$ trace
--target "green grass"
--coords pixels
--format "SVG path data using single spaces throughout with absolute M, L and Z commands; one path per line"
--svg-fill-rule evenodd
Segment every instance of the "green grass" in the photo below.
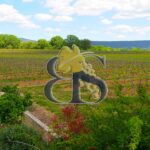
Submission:
M 54 103 L 51 102 L 45 97 L 44 92 L 44 86 L 39 86 L 37 87 L 27 87 L 21 88 L 22 93 L 23 92 L 28 92 L 26 93 L 30 92 L 32 94 L 32 98 L 33 102 L 35 102 L 40 105 L 45 107 L 47 109 L 53 112 L 60 112 L 58 111 L 60 107 Z

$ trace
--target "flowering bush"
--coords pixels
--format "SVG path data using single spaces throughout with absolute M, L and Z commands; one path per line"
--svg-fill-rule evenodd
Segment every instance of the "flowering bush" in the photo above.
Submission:
M 51 119 L 52 123 L 50 127 L 51 128 L 53 129 L 53 133 L 54 132 L 58 135 L 63 138 L 64 142 L 65 141 L 69 140 L 70 137 L 76 134 L 77 135 L 78 133 L 78 135 L 82 133 L 88 133 L 88 130 L 85 125 L 85 118 L 79 111 L 77 106 L 65 106 L 67 107 L 63 107 L 61 111 L 61 117 L 59 117 L 54 114 L 52 115 L 50 119 Z M 48 136 L 52 138 L 49 139 L 54 139 L 51 136 Z

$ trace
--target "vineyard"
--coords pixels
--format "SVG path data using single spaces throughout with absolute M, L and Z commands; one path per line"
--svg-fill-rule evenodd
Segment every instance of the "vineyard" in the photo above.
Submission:
M 3 49 L 5 50 L 0 50 L 0 87 L 7 85 L 18 85 L 22 91 L 31 91 L 34 96 L 35 101 L 39 102 L 39 103 L 43 104 L 47 102 L 45 97 L 43 93 L 43 88 L 47 81 L 49 81 L 51 77 L 47 74 L 46 66 L 49 59 L 54 56 L 57 55 L 58 51 L 44 50 L 7 50 Z M 124 86 L 122 90 L 124 95 L 131 96 L 136 94 L 136 88 L 139 83 L 145 84 L 150 89 L 150 52 L 138 52 L 140 53 L 133 52 L 127 53 L 115 52 L 110 52 L 108 53 L 99 53 L 98 55 L 102 56 L 106 56 L 107 61 L 106 69 L 97 61 L 93 58 L 87 59 L 87 61 L 91 63 L 96 71 L 97 76 L 98 76 L 105 80 L 108 85 L 109 91 L 108 97 L 110 98 L 115 96 L 114 91 L 117 84 Z M 62 84 L 56 84 L 56 89 L 54 93 L 57 97 L 57 98 L 66 99 L 66 98 L 70 99 L 71 93 L 71 82 L 67 81 L 66 83 Z M 86 89 L 83 89 L 82 96 L 86 95 L 85 99 L 88 99 L 87 93 Z M 61 92 L 64 91 L 61 95 L 58 95 L 58 92 Z
M 13 124 L 15 125 L 7 128 L 7 124 L 3 127 L 1 124 L 0 131 L 0 147 L 10 149 L 15 146 L 18 149 L 26 149 L 30 146 L 32 150 L 35 146 L 43 150 L 57 150 L 61 149 L 80 150 L 102 150 L 106 149 L 125 150 L 139 150 L 143 149 L 148 150 L 150 149 L 150 138 L 149 134 L 150 128 L 150 119 L 148 114 L 150 113 L 149 99 L 150 89 L 150 52 L 110 52 L 96 53 L 100 56 L 106 56 L 106 67 L 94 57 L 88 56 L 86 58 L 86 62 L 92 64 L 92 68 L 95 70 L 95 74 L 104 80 L 105 80 L 108 86 L 108 98 L 103 102 L 96 105 L 58 105 L 49 101 L 44 94 L 44 87 L 48 81 L 53 78 L 47 73 L 47 63 L 50 58 L 57 56 L 58 52 L 57 50 L 20 50 L 8 50 L 4 49 L 0 51 L 0 88 L 5 94 L 1 97 L 0 112 L 4 112 L 0 114 L 0 122 Z M 23 125 L 17 125 L 20 121 L 20 113 L 27 109 L 40 120 L 47 125 L 49 129 L 54 131 L 56 135 L 60 135 L 58 139 L 50 132 L 39 134 L 40 130 L 33 125 L 33 129 Z M 53 88 L 53 95 L 62 102 L 68 102 L 71 100 L 72 92 L 72 83 L 70 79 L 59 81 Z M 83 100 L 92 102 L 96 101 L 92 96 L 87 87 L 81 87 L 81 97 Z M 61 74 L 61 76 L 71 78 L 71 74 Z M 23 144 L 13 143 L 10 142 L 18 142 L 18 139 Z M 22 117 L 22 122 L 24 123 L 24 117 Z M 26 125 L 30 122 L 28 119 Z M 11 85 L 18 85 L 18 87 Z M 33 145 L 27 144 L 25 143 L 30 143 Z

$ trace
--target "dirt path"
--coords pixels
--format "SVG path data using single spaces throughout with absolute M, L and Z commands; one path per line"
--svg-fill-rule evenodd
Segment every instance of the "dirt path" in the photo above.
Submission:
M 49 79 L 45 80 L 39 80 L 25 81 L 20 81 L 14 84 L 18 84 L 19 87 L 28 87 L 41 86 L 45 85 L 49 80 Z M 130 85 L 128 84 L 133 85 L 131 84 L 136 85 L 141 82 L 142 83 L 146 83 L 146 81 L 149 85 L 150 83 L 150 79 L 146 79 L 148 80 L 144 79 L 143 80 L 137 79 L 131 79 L 133 80 L 129 79 L 121 79 L 117 81 L 119 83 L 123 85 Z M 113 84 L 114 86 L 116 81 L 112 80 L 105 80 L 108 85 L 112 87 Z M 63 81 L 59 81 L 59 83 L 61 82 Z
M 29 111 L 41 121 L 44 123 L 48 126 L 51 124 L 51 118 L 50 120 L 51 116 L 55 113 L 53 113 L 46 109 L 46 108 L 34 103 L 32 106 L 33 107 L 30 107 Z

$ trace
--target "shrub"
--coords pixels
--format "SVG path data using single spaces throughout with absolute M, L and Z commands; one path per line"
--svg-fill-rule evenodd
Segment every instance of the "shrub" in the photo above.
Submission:
M 55 146 L 55 149 L 72 149 L 70 150 L 82 149 L 86 146 L 85 145 L 84 141 L 86 141 L 86 136 L 84 136 L 88 133 L 88 129 L 86 127 L 85 122 L 85 118 L 79 110 L 77 106 L 76 107 L 72 106 L 65 106 L 67 107 L 63 107 L 61 113 L 61 117 L 54 115 L 51 117 L 51 121 L 53 122 L 50 127 L 53 128 L 53 132 L 57 134 L 58 138 L 54 137 L 52 133 L 49 133 L 48 137 L 47 135 L 47 140 L 50 142 L 51 146 Z M 83 144 L 84 142 L 84 146 Z
M 62 139 L 61 140 L 55 139 L 52 136 L 50 137 L 51 145 L 55 145 L 57 149 L 65 149 L 65 148 L 73 150 L 79 149 L 96 150 L 106 150 L 104 149 L 113 150 L 146 150 L 150 149 L 150 143 L 149 145 L 150 137 L 150 119 L 149 115 L 150 111 L 149 95 L 147 94 L 146 89 L 143 85 L 139 85 L 137 89 L 138 97 L 127 97 L 123 96 L 122 91 L 122 86 L 117 84 L 116 89 L 116 93 L 117 97 L 112 99 L 106 99 L 103 103 L 92 106 L 87 105 L 83 106 L 67 106 L 62 109 L 62 115 L 61 119 L 54 115 L 52 118 L 53 124 L 51 126 L 58 135 L 61 135 Z
M 41 134 L 40 134 L 33 129 L 22 124 L 21 125 L 9 126 L 5 128 L 0 131 L 0 149 L 5 150 L 48 150 L 49 145 L 48 147 L 46 144 L 42 139 L 42 138 Z
M 15 123 L 21 121 L 21 116 L 22 118 L 23 113 L 27 108 L 29 106 L 32 104 L 31 97 L 31 95 L 30 94 L 26 94 L 22 95 L 20 94 L 18 88 L 15 86 L 7 86 L 3 88 L 2 91 L 6 93 L 0 97 L 0 124 L 7 123 Z
M 150 112 L 150 101 L 149 96 L 146 91 L 146 87 L 142 86 L 144 85 L 139 85 L 137 90 L 138 94 L 138 97 L 126 97 L 121 94 L 122 87 L 118 84 L 117 95 L 118 97 L 114 99 L 105 100 L 101 105 L 94 106 L 88 107 L 90 106 L 85 106 L 84 110 L 86 118 L 86 124 L 87 126 L 91 131 L 89 135 L 89 138 L 87 138 L 87 143 L 92 146 L 97 148 L 99 150 L 107 149 L 116 150 L 123 150 L 127 149 L 132 150 L 141 150 L 146 149 L 144 150 L 150 149 L 150 143 L 149 145 L 150 137 L 150 125 L 149 127 L 150 122 L 150 118 L 148 115 Z

